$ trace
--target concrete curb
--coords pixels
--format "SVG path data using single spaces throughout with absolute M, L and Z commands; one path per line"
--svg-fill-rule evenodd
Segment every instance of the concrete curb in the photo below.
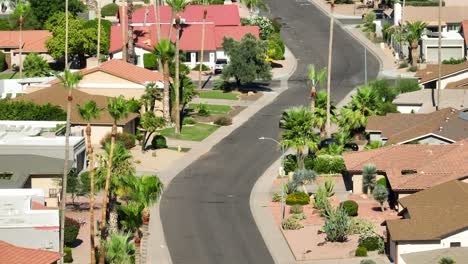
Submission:
M 238 114 L 233 120 L 233 125 L 220 128 L 207 138 L 199 145 L 192 148 L 183 159 L 179 161 L 176 167 L 162 171 L 156 172 L 167 189 L 174 177 L 193 162 L 206 153 L 215 145 L 238 128 L 261 109 L 275 100 L 277 96 L 287 89 L 287 80 L 294 72 L 297 66 L 297 60 L 291 51 L 287 48 L 290 58 L 293 62 L 293 68 L 288 74 L 279 79 L 281 82 L 280 89 L 265 94 L 253 104 L 248 107 Z M 162 264 L 172 264 L 171 254 L 166 242 L 160 214 L 160 204 L 158 201 L 151 209 L 151 216 L 149 226 L 149 231 L 148 250 L 149 254 L 147 257 L 147 264 L 155 263 Z

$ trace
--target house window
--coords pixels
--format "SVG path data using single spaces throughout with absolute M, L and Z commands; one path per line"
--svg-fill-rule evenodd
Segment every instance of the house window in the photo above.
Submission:
M 52 198 L 56 198 L 58 197 L 59 189 L 51 188 L 49 190 L 49 197 Z
M 13 175 L 13 173 L 7 172 L 0 172 L 0 180 L 10 180 Z
M 458 24 L 448 24 L 447 26 L 447 30 L 450 31 L 459 31 L 460 27 Z
M 453 247 L 461 247 L 461 242 L 451 242 L 450 245 L 451 249 Z

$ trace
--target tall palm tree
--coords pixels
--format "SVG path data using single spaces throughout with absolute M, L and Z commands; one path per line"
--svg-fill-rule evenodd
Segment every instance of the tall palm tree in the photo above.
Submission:
M 127 0 L 127 23 L 126 27 L 127 33 L 127 60 L 126 60 L 128 63 L 135 64 L 136 58 L 134 43 L 133 30 L 132 20 L 133 12 L 133 0 Z
M 160 18 L 160 5 L 159 0 L 155 0 L 155 3 L 153 7 L 155 9 L 153 10 L 155 15 L 156 26 L 158 42 L 161 40 L 161 35 Z
M 150 2 L 149 0 L 145 0 L 143 1 L 145 8 L 145 12 L 144 17 L 143 26 L 146 26 L 148 14 L 149 14 L 149 6 Z
M 379 106 L 382 102 L 379 99 L 379 97 L 375 90 L 368 86 L 363 86 L 358 89 L 356 94 L 352 96 L 349 106 L 351 109 L 359 111 L 363 115 L 367 117 L 370 116 L 379 114 Z
M 122 60 L 126 62 L 127 60 L 127 44 L 126 33 L 127 27 L 125 26 L 125 22 L 126 18 L 125 11 L 126 4 L 125 0 L 121 0 L 121 14 L 120 21 L 122 32 Z
M 437 99 L 436 110 L 438 111 L 440 108 L 440 98 L 441 94 L 440 91 L 442 87 L 441 86 L 441 72 L 442 68 L 441 61 L 442 60 L 441 55 L 442 36 L 441 33 L 442 32 L 441 19 L 442 0 L 439 0 L 438 11 L 438 30 L 439 34 L 438 35 L 438 73 L 437 92 Z
M 65 0 L 65 38 L 65 69 L 69 69 L 68 60 L 68 43 L 69 25 L 69 18 L 68 20 L 69 11 L 68 13 L 69 1 L 67 0 Z M 61 253 L 63 253 L 62 251 Z
M 427 25 L 425 22 L 419 21 L 416 21 L 412 22 L 407 22 L 405 29 L 406 29 L 406 39 L 411 48 L 412 66 L 416 66 L 417 64 L 418 53 L 419 41 L 423 35 L 425 31 Z
M 346 130 L 354 136 L 358 136 L 363 130 L 367 123 L 367 117 L 360 112 L 362 111 L 350 109 L 352 108 L 343 107 L 340 111 L 340 118 L 338 122 L 340 126 L 341 127 Z
M 100 63 L 100 47 L 101 29 L 101 15 L 100 2 L 97 0 L 96 1 L 96 5 L 98 20 L 98 32 L 97 43 L 97 60 L 98 66 Z
M 205 35 L 206 21 L 207 11 L 206 0 L 203 0 L 203 18 L 202 25 L 201 44 L 201 49 L 199 63 L 200 63 L 199 67 L 198 84 L 198 89 L 201 89 L 202 87 L 202 80 L 201 75 L 204 57 L 204 53 Z
M 113 119 L 113 123 L 111 135 L 111 140 L 109 158 L 107 164 L 106 177 L 105 186 L 102 205 L 101 230 L 101 239 L 105 240 L 107 236 L 106 232 L 107 230 L 106 224 L 107 214 L 107 207 L 112 166 L 113 159 L 113 155 L 117 133 L 117 122 L 121 119 L 127 117 L 130 111 L 129 106 L 125 99 L 122 95 L 116 98 L 108 98 L 108 111 Z M 105 258 L 105 254 L 104 249 L 102 244 L 100 250 L 100 259 L 99 263 L 104 264 Z
M 162 39 L 154 48 L 154 52 L 159 60 L 163 65 L 163 77 L 164 81 L 163 100 L 163 115 L 167 122 L 171 122 L 170 109 L 170 85 L 169 81 L 170 77 L 169 66 L 173 60 L 175 55 L 175 47 L 170 41 L 166 39 Z
M 304 164 L 305 152 L 306 148 L 309 148 L 309 151 L 315 151 L 318 146 L 318 141 L 317 137 L 312 129 L 313 115 L 309 109 L 302 106 L 292 107 L 286 110 L 286 114 L 284 117 L 284 121 L 285 121 L 283 126 L 286 131 L 281 134 L 282 138 L 281 143 L 286 147 L 290 147 L 296 150 L 296 154 L 298 166 L 299 169 L 304 169 Z
M 325 91 L 321 91 L 316 94 L 315 106 L 316 105 L 314 113 L 313 111 L 313 116 L 312 127 L 314 128 L 318 128 L 320 131 L 320 137 L 323 138 L 325 137 L 325 130 L 327 114 L 326 110 L 328 97 L 326 92 Z M 336 121 L 335 114 L 336 106 L 334 101 L 331 101 L 330 103 L 331 121 Z
M 251 18 L 252 18 L 255 10 L 258 9 L 259 9 L 266 12 L 266 11 L 270 10 L 264 1 L 265 0 L 241 0 L 242 3 L 249 9 L 250 17 Z
M 317 87 L 322 85 L 325 81 L 326 75 L 326 68 L 322 68 L 321 70 L 317 71 L 316 72 L 315 65 L 309 65 L 308 81 L 311 86 L 311 90 L 310 95 L 311 100 L 310 104 L 311 108 L 311 112 L 314 113 L 315 109 L 316 100 L 317 94 Z
M 22 27 L 23 29 L 23 25 L 24 19 L 23 21 L 23 16 L 26 11 L 27 6 L 21 2 L 16 5 L 16 9 L 20 16 L 19 21 L 19 46 L 19 77 L 21 80 L 22 76 L 23 65 L 22 60 L 23 60 L 22 56 L 23 42 L 23 32 Z
M 131 233 L 122 233 L 118 232 L 110 235 L 110 241 L 103 241 L 102 243 L 104 247 L 107 254 L 106 259 L 108 264 L 127 264 L 134 263 L 135 259 L 135 250 L 136 248 L 134 243 L 131 239 Z
M 180 64 L 179 55 L 179 51 L 181 20 L 180 15 L 190 3 L 188 0 L 167 0 L 167 5 L 171 6 L 173 15 L 175 18 L 176 35 L 175 56 L 175 83 L 174 87 L 175 93 L 175 101 L 174 105 L 175 111 L 175 133 L 176 135 L 180 134 L 180 108 L 179 104 L 180 100 L 179 91 L 180 84 L 179 77 L 179 68 Z
M 91 128 L 90 121 L 99 117 L 103 109 L 98 107 L 97 106 L 95 101 L 88 101 L 83 107 L 78 104 L 79 115 L 85 120 L 87 124 L 86 130 L 87 144 L 89 164 L 90 184 L 90 237 L 91 259 L 91 264 L 96 263 L 95 254 L 95 243 L 94 239 L 95 237 L 94 202 L 94 182 L 95 182 L 94 178 L 95 174 L 94 165 L 94 159 L 93 148 L 91 142 Z
M 63 76 L 57 76 L 64 88 L 68 90 L 67 105 L 66 129 L 65 140 L 65 151 L 64 168 L 62 182 L 62 194 L 60 203 L 60 207 L 62 212 L 60 222 L 60 252 L 63 259 L 64 237 L 65 212 L 66 206 L 67 181 L 67 177 L 69 172 L 69 156 L 70 146 L 69 142 L 70 130 L 70 120 L 72 108 L 72 103 L 73 99 L 72 94 L 72 89 L 76 88 L 80 81 L 82 76 L 79 72 L 75 73 L 71 73 L 69 70 L 65 70 Z
M 330 26 L 329 37 L 328 63 L 328 68 L 327 66 L 328 71 L 327 76 L 327 95 L 328 93 L 327 101 L 326 130 L 326 134 L 327 138 L 331 138 L 331 110 L 330 106 L 331 90 L 331 80 L 332 58 L 333 41 L 334 27 L 334 0 L 331 0 Z

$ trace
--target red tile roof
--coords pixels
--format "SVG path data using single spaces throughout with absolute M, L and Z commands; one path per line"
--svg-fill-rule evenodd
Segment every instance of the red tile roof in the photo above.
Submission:
M 240 25 L 240 18 L 238 6 L 234 4 L 232 5 L 207 5 L 207 13 L 206 22 L 219 26 L 236 26 Z M 203 5 L 189 5 L 181 15 L 181 19 L 185 19 L 185 23 L 201 23 L 203 20 Z M 170 24 L 172 15 L 170 6 L 160 6 L 160 23 Z M 143 24 L 146 10 L 145 8 L 140 8 L 135 10 L 132 17 L 132 24 Z M 148 24 L 156 23 L 153 4 L 148 9 L 148 13 L 146 21 Z M 120 7 L 118 16 L 120 17 L 121 8 Z
M 59 253 L 55 252 L 36 249 L 32 249 L 28 248 L 18 247 L 8 243 L 0 240 L 0 263 L 17 264 L 49 264 L 56 263 L 60 258 Z
M 465 44 L 468 48 L 468 20 L 463 20 L 462 23 L 463 33 L 465 41 Z
M 372 164 L 376 165 L 378 171 L 385 172 L 393 190 L 400 191 L 406 190 L 415 191 L 425 189 L 451 180 L 462 179 L 468 177 L 468 140 L 466 139 L 456 143 L 447 145 L 420 145 L 414 144 L 389 146 L 372 150 L 348 153 L 344 153 L 344 159 L 347 170 L 353 172 L 361 172 L 365 164 Z M 410 174 L 402 173 L 406 170 L 413 170 L 417 173 Z
M 204 49 L 213 51 L 217 49 L 222 48 L 222 44 L 224 37 L 230 37 L 236 40 L 240 40 L 245 35 L 250 33 L 259 38 L 259 30 L 257 26 L 242 26 L 216 27 L 211 24 L 207 24 L 205 30 L 205 38 Z M 201 50 L 201 42 L 202 24 L 191 24 L 183 27 L 181 31 L 180 44 L 180 49 L 187 51 L 197 51 Z M 148 50 L 153 50 L 154 45 L 158 42 L 156 25 L 144 26 L 134 26 L 134 36 L 136 39 L 135 46 Z M 120 51 L 122 47 L 122 34 L 120 26 L 112 26 L 111 31 L 110 53 L 114 53 Z M 167 39 L 170 25 L 161 25 L 161 36 Z M 175 30 L 172 31 L 171 41 L 175 42 Z
M 23 52 L 47 52 L 46 43 L 47 39 L 53 35 L 47 30 L 23 30 Z M 0 48 L 6 48 L 19 49 L 19 31 L 0 31 Z

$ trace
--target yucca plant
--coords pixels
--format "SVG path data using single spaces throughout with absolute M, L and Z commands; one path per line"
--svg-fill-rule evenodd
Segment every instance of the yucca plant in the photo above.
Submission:
M 367 190 L 367 194 L 370 195 L 376 184 L 376 180 L 377 170 L 375 165 L 373 164 L 366 164 L 363 169 L 363 185 Z
M 100 242 L 104 245 L 104 247 L 106 254 L 106 263 L 113 264 L 131 264 L 135 263 L 135 243 L 131 239 L 131 233 L 126 233 L 116 232 L 109 235 L 109 240 Z
M 327 194 L 327 197 L 330 197 L 334 195 L 335 194 L 334 190 L 335 184 L 334 180 L 329 176 L 327 176 L 325 181 L 324 184 L 324 188 Z

